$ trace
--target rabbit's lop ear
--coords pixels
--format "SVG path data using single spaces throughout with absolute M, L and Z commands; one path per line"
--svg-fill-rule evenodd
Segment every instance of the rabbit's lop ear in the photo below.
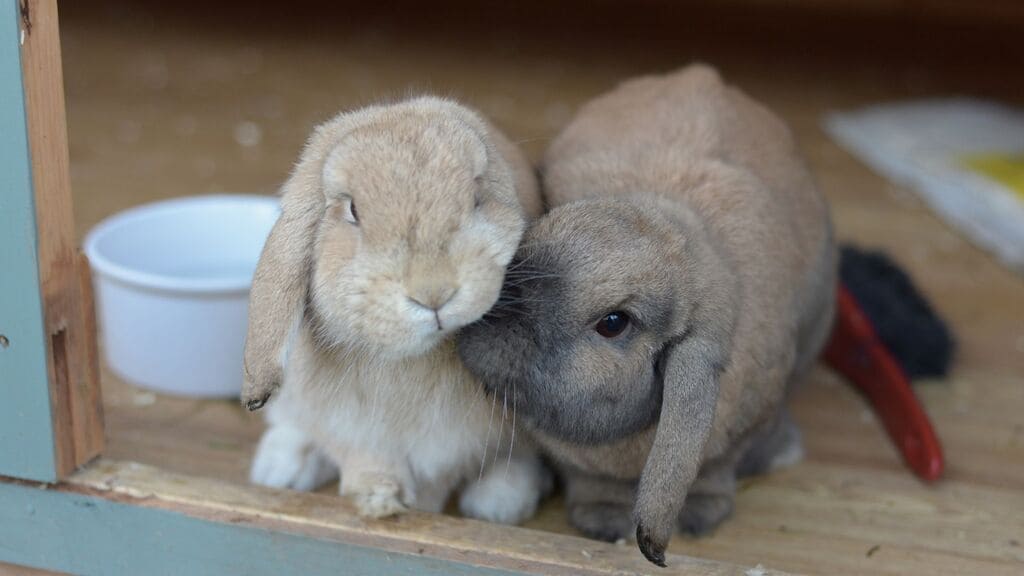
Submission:
M 698 324 L 693 331 L 685 335 L 666 352 L 660 368 L 663 372 L 663 401 L 654 442 L 639 483 L 634 514 L 637 530 L 637 544 L 646 558 L 659 566 L 665 566 L 665 551 L 673 533 L 689 487 L 697 477 L 701 464 L 702 456 L 714 419 L 719 387 L 719 377 L 727 358 L 727 344 L 716 330 L 704 330 Z
M 300 321 L 305 305 L 310 281 L 315 233 L 324 211 L 324 197 L 319 180 L 307 162 L 299 165 L 284 187 L 282 198 L 282 213 L 273 228 L 264 246 L 254 277 L 250 293 L 249 317 L 244 356 L 244 380 L 241 398 L 243 404 L 251 411 L 260 409 L 281 384 L 283 373 L 283 347 L 296 322 Z

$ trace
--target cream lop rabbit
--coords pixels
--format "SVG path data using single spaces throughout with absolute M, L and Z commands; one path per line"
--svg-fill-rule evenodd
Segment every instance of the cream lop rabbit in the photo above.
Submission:
M 542 208 L 532 170 L 516 147 L 476 113 L 450 100 L 425 97 L 343 113 L 316 129 L 282 192 L 282 213 L 267 242 L 253 282 L 246 347 L 243 403 L 255 410 L 267 402 L 268 429 L 260 441 L 251 470 L 252 482 L 309 491 L 341 472 L 340 492 L 353 498 L 361 514 L 380 518 L 410 507 L 439 512 L 454 489 L 465 484 L 460 503 L 465 514 L 494 521 L 519 522 L 533 513 L 546 476 L 529 444 L 498 432 L 501 417 L 477 380 L 460 364 L 451 334 L 482 316 L 497 300 L 507 264 L 513 256 L 529 216 L 536 216 Z
M 698 534 L 713 528 L 731 512 L 737 474 L 762 470 L 800 456 L 799 435 L 781 407 L 787 390 L 815 361 L 831 328 L 836 288 L 836 258 L 826 200 L 818 193 L 785 125 L 761 105 L 721 81 L 715 70 L 693 65 L 669 75 L 632 80 L 586 104 L 548 150 L 543 167 L 545 192 L 554 209 L 530 228 L 516 259 L 519 278 L 509 283 L 493 316 L 464 330 L 459 338 L 460 356 L 490 390 L 507 390 L 520 418 L 565 477 L 570 521 L 589 536 L 613 540 L 635 533 L 641 550 L 651 561 L 663 564 L 665 549 L 676 526 Z

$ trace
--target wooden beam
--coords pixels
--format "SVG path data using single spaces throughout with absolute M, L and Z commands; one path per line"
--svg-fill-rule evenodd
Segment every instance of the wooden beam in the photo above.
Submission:
M 103 447 L 103 421 L 88 263 L 78 250 L 73 217 L 61 53 L 56 0 L 19 0 L 19 24 L 22 31 L 21 60 L 36 221 L 39 279 L 42 298 L 57 476 L 63 477 L 98 455 Z
M 580 538 L 439 515 L 413 513 L 394 519 L 371 521 L 358 518 L 348 500 L 336 496 L 275 490 L 178 475 L 142 465 L 99 460 L 61 484 L 43 489 L 25 482 L 0 480 L 0 561 L 46 569 L 79 573 L 156 574 L 172 572 L 197 576 L 233 573 L 250 575 L 295 573 L 310 574 L 543 574 L 597 576 L 665 573 L 699 576 L 744 576 L 750 569 L 670 554 L 668 571 L 649 564 L 632 545 L 619 546 Z M 779 572 L 765 569 L 758 574 L 780 576 Z

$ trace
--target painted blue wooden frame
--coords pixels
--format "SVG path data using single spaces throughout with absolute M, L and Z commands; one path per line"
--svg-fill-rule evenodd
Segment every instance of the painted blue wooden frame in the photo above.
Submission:
M 21 23 L 17 0 L 3 0 L 0 4 L 0 387 L 4 400 L 0 405 L 0 474 L 43 481 L 57 480 L 57 468 L 48 375 L 47 348 L 38 267 L 37 237 L 31 161 L 20 52 Z
M 518 573 L 407 553 L 401 553 L 241 524 L 223 523 L 194 517 L 171 511 L 112 501 L 89 495 L 46 490 L 31 485 L 0 483 L 0 561 L 39 568 L 86 575 L 97 574 L 113 576 L 159 575 L 218 576 L 234 574 L 249 576 L 297 574 L 316 576 L 399 574 L 418 575 L 509 575 Z
M 633 546 L 622 546 L 565 535 L 416 512 L 389 519 L 371 520 L 360 518 L 351 502 L 333 495 L 284 491 L 177 474 L 144 465 L 100 459 L 55 485 L 0 478 L 0 561 L 79 574 L 344 574 L 553 574 L 588 576 L 659 574 L 666 571 L 646 561 Z M 746 572 L 741 566 L 669 554 L 670 573 L 697 576 L 740 576 Z M 764 575 L 784 576 L 769 569 Z

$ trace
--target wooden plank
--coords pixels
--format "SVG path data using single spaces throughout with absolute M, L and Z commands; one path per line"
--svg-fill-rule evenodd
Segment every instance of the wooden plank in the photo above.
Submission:
M 85 574 L 187 574 L 195 576 L 232 573 L 252 575 L 293 573 L 310 574 L 520 574 L 592 575 L 665 574 L 664 570 L 647 563 L 632 546 L 621 546 L 444 516 L 415 513 L 388 520 L 365 521 L 357 517 L 347 500 L 331 496 L 245 487 L 166 473 L 154 468 L 101 460 L 70 478 L 68 482 L 45 490 L 24 482 L 0 482 L 0 561 Z M 744 575 L 746 568 L 673 555 L 668 558 L 671 573 L 689 575 Z M 765 576 L 781 573 L 764 569 Z
M 48 360 L 37 258 L 37 232 L 20 57 L 21 20 L 16 2 L 3 2 L 0 6 L 0 386 L 4 398 L 0 405 L 0 473 L 39 480 L 55 480 L 58 473 L 49 392 Z
M 48 350 L 48 366 L 58 477 L 62 477 L 98 455 L 103 447 L 103 422 L 96 365 L 95 328 L 92 318 L 91 292 L 82 278 L 87 273 L 87 263 L 77 250 L 71 191 L 62 65 L 56 0 L 20 0 L 20 21 L 24 42 L 21 48 L 22 71 L 35 201 L 39 277 Z
M 98 341 L 99 337 L 96 316 L 91 269 L 86 255 L 80 251 L 77 259 L 79 295 L 82 323 L 81 332 L 81 378 L 75 394 L 72 395 L 72 403 L 76 411 L 74 440 L 77 466 L 83 465 L 100 454 L 105 447 L 105 425 L 101 385 L 102 381 Z
M 513 572 L 486 569 L 428 558 L 347 545 L 329 540 L 285 533 L 223 520 L 219 522 L 192 517 L 186 514 L 116 502 L 86 495 L 41 491 L 30 486 L 4 485 L 0 487 L 0 516 L 5 522 L 0 528 L 3 541 L 0 553 L 13 562 L 80 574 L 135 575 L 187 574 L 191 576 L 213 576 L 227 574 L 265 575 L 298 574 L 316 575 L 397 573 L 402 574 L 505 575 Z

